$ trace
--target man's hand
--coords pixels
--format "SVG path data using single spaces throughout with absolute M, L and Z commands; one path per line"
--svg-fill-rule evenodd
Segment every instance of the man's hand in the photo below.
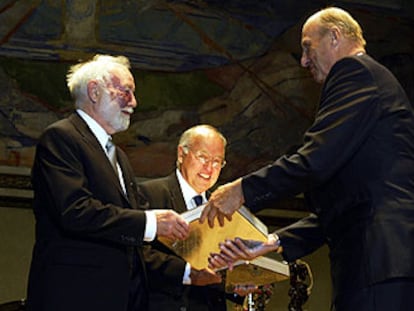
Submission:
M 217 218 L 221 226 L 225 225 L 224 224 L 224 218 L 227 218 L 230 222 L 232 214 L 240 208 L 244 202 L 244 198 L 241 185 L 241 180 L 240 178 L 232 182 L 219 187 L 213 192 L 209 200 L 204 209 L 200 218 L 200 223 L 204 223 L 207 218 L 209 227 L 214 228 L 214 219 Z
M 245 240 L 240 238 L 236 238 L 233 240 L 227 240 L 219 244 L 220 252 L 219 254 L 215 253 L 211 254 L 208 260 L 209 264 L 208 267 L 212 269 L 216 269 L 224 267 L 228 267 L 231 271 L 234 263 L 239 260 L 245 260 L 249 261 L 268 253 L 272 251 L 277 251 L 280 246 L 280 242 L 278 238 L 275 234 L 269 234 L 267 242 L 258 241 L 254 240 Z
M 189 226 L 187 222 L 178 214 L 172 210 L 154 210 L 156 216 L 157 226 L 157 235 L 159 236 L 168 238 L 172 240 L 183 240 L 187 238 L 189 234 Z
M 191 285 L 202 286 L 219 283 L 223 282 L 222 281 L 222 279 L 220 275 L 215 273 L 214 271 L 208 268 L 206 268 L 199 270 L 192 268 L 191 269 L 190 277 L 191 281 Z

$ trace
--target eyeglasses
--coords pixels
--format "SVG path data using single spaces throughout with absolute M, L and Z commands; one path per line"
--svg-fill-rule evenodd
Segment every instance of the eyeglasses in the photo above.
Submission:
M 102 81 L 100 81 L 101 85 L 105 91 L 109 94 L 111 94 L 110 90 L 111 88 L 113 92 L 112 94 L 119 98 L 120 98 L 125 102 L 130 102 L 134 97 L 135 99 L 135 95 L 133 90 L 127 87 L 119 86 L 114 86 L 112 82 L 106 83 Z
M 212 157 L 207 153 L 199 150 L 195 152 L 191 150 L 192 149 L 188 146 L 183 146 L 184 153 L 187 155 L 189 151 L 191 151 L 197 160 L 203 165 L 207 165 L 211 163 L 213 169 L 223 168 L 226 164 L 226 162 L 223 158 L 219 157 Z
M 129 102 L 131 101 L 134 96 L 134 92 L 131 89 L 120 86 L 114 86 L 112 87 L 116 90 L 117 96 L 121 97 L 124 101 Z

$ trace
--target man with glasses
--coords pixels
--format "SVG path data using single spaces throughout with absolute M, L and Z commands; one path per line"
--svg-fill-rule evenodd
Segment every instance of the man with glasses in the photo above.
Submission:
M 216 182 L 225 163 L 225 156 L 226 138 L 215 128 L 208 125 L 197 125 L 185 131 L 180 138 L 177 149 L 176 170 L 169 176 L 144 182 L 139 186 L 152 208 L 167 209 L 171 208 L 180 213 L 184 212 L 206 202 L 209 195 L 208 191 Z M 208 311 L 215 311 L 226 310 L 226 297 L 223 286 L 219 284 L 210 286 L 203 286 L 221 282 L 221 278 L 210 269 L 196 270 L 166 247 L 160 243 L 155 241 L 144 253 L 150 280 L 150 298 L 149 311 L 165 310 L 176 311 Z M 242 302 L 242 297 L 236 297 L 235 301 Z M 227 296 L 234 298 L 232 294 Z
M 128 59 L 122 56 L 96 55 L 93 59 L 71 67 L 67 79 L 67 84 L 76 106 L 76 111 L 66 118 L 49 126 L 39 138 L 32 173 L 32 181 L 34 192 L 34 210 L 36 222 L 36 234 L 28 286 L 27 311 L 130 311 L 145 310 L 147 299 L 147 280 L 141 250 L 144 241 L 152 241 L 156 235 L 184 240 L 188 234 L 188 224 L 173 210 L 147 210 L 145 206 L 141 206 L 142 198 L 134 181 L 134 173 L 124 152 L 112 144 L 111 135 L 127 129 L 133 112 L 137 104 L 134 94 L 135 86 Z

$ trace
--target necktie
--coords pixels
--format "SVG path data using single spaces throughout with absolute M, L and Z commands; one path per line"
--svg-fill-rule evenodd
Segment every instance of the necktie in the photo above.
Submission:
M 201 195 L 197 195 L 193 197 L 194 203 L 195 201 L 196 206 L 200 206 L 202 204 L 203 200 L 202 196 Z
M 109 137 L 107 142 L 105 146 L 107 155 L 109 159 L 111 164 L 114 169 L 116 176 L 117 177 L 124 192 L 124 193 L 128 193 L 126 191 L 125 182 L 122 174 L 122 170 L 118 168 L 116 153 L 116 148 L 112 141 L 111 137 Z
M 116 173 L 118 173 L 117 164 L 116 154 L 116 150 L 115 146 L 112 141 L 111 137 L 109 137 L 107 142 L 105 146 L 107 153 L 107 155 Z

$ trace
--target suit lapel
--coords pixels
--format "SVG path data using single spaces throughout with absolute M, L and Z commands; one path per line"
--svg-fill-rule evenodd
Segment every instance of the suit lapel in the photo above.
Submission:
M 79 132 L 86 144 L 96 149 L 97 153 L 101 153 L 106 156 L 99 142 L 84 120 L 75 112 L 70 117 L 69 115 L 69 119 L 73 124 L 75 129 Z
M 124 181 L 125 185 L 125 189 L 127 193 L 125 194 L 121 186 L 119 186 L 120 190 L 121 190 L 124 197 L 129 201 L 132 206 L 137 206 L 136 195 L 137 190 L 137 186 L 135 182 L 135 177 L 131 174 L 132 172 L 132 168 L 131 168 L 128 160 L 126 155 L 125 154 L 121 149 L 117 147 L 117 159 L 122 171 Z M 118 184 L 120 185 L 119 181 L 118 179 Z
M 83 139 L 85 144 L 95 149 L 95 153 L 96 161 L 101 164 L 106 166 L 102 169 L 110 173 L 110 181 L 117 189 L 128 203 L 129 201 L 123 190 L 118 177 L 109 160 L 105 152 L 96 137 L 90 129 L 84 120 L 83 120 L 76 112 L 69 116 L 69 120 L 74 124 L 75 129 L 79 132 Z M 117 158 L 123 172 L 125 178 L 124 159 L 120 159 L 119 154 L 120 154 L 118 146 L 117 148 Z M 127 189 L 127 185 L 128 181 L 125 179 L 125 185 Z M 108 184 L 108 188 L 112 186 Z M 99 179 L 99 176 L 95 177 Z
M 167 185 L 170 192 L 170 194 L 172 205 L 172 209 L 173 209 L 179 213 L 183 213 L 183 212 L 187 211 L 187 209 L 179 184 L 177 177 L 175 172 L 168 176 L 167 181 L 168 185 Z

